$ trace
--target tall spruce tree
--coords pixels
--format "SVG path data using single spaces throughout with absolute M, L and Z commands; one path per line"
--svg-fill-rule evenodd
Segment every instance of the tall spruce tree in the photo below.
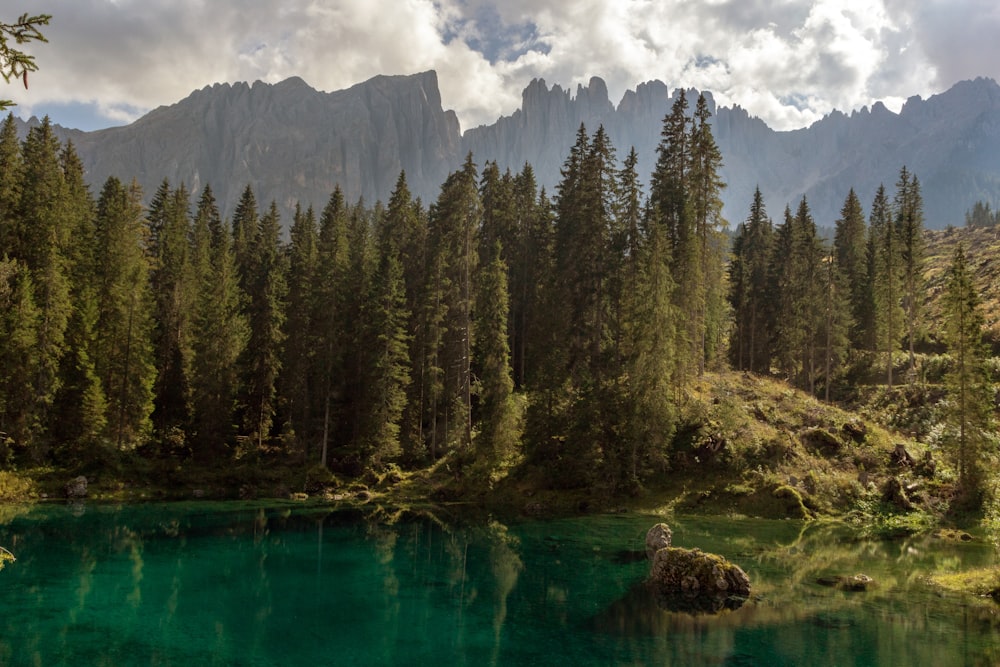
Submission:
M 496 241 L 493 253 L 480 256 L 477 285 L 474 349 L 478 382 L 478 433 L 476 443 L 477 457 L 490 468 L 502 463 L 514 454 L 520 438 L 520 429 L 513 396 L 508 329 L 509 302 L 506 263 L 501 259 L 500 242 Z
M 730 265 L 730 303 L 734 316 L 734 331 L 731 340 L 730 360 L 740 369 L 758 373 L 769 372 L 771 357 L 771 333 L 775 328 L 771 315 L 772 295 L 769 288 L 769 276 L 772 252 L 773 232 L 771 220 L 767 215 L 760 188 L 756 188 L 748 217 L 740 226 L 733 243 L 733 259 Z
M 192 356 L 192 320 L 197 288 L 191 265 L 191 237 L 190 196 L 183 184 L 173 190 L 165 180 L 155 195 L 147 212 L 149 246 L 147 250 L 151 267 L 150 281 L 154 302 L 154 362 L 158 372 L 154 390 L 153 426 L 159 437 L 176 445 L 179 438 L 189 427 L 191 415 L 190 380 Z
M 98 314 L 95 329 L 95 371 L 102 382 L 107 399 L 106 437 L 120 449 L 138 445 L 149 435 L 153 408 L 153 385 L 156 375 L 151 337 L 153 324 L 152 301 L 148 283 L 149 267 L 143 248 L 145 229 L 141 191 L 137 184 L 127 187 L 111 176 L 103 187 L 97 206 L 94 269 L 97 282 L 96 298 Z
M 408 314 L 406 307 L 404 274 L 392 228 L 384 215 L 378 221 L 376 241 L 377 258 L 369 284 L 369 294 L 363 306 L 364 338 L 369 348 L 364 357 L 359 431 L 357 444 L 363 460 L 367 466 L 377 470 L 397 458 L 400 453 L 399 432 L 406 400 L 406 389 L 410 379 L 407 331 Z
M 439 350 L 436 360 L 431 363 L 441 370 L 441 396 L 434 410 L 435 432 L 443 435 L 446 446 L 468 448 L 472 446 L 471 381 L 472 316 L 474 293 L 472 281 L 478 256 L 476 234 L 480 224 L 481 206 L 477 185 L 476 168 L 470 153 L 461 169 L 451 174 L 442 186 L 440 194 L 431 211 L 430 239 L 436 255 L 431 258 L 432 282 L 429 298 L 443 319 Z
M 885 355 L 887 384 L 890 389 L 893 385 L 893 354 L 897 349 L 902 335 L 904 315 L 900 305 L 902 297 L 901 257 L 897 232 L 892 220 L 890 206 L 884 187 L 880 185 L 877 191 L 870 211 L 869 230 L 872 264 L 871 282 L 875 307 L 875 346 L 879 353 Z
M 348 305 L 350 301 L 348 229 L 349 213 L 339 186 L 333 191 L 321 214 L 317 244 L 315 268 L 315 283 L 312 289 L 312 323 L 314 332 L 313 373 L 315 377 L 315 413 L 322 422 L 316 433 L 319 446 L 319 460 L 322 466 L 327 466 L 329 450 L 334 437 L 343 437 L 347 395 L 347 384 L 344 377 L 347 348 L 350 342 Z
M 13 115 L 9 113 L 0 129 L 0 258 L 11 254 L 16 238 L 16 221 L 23 177 L 23 165 L 21 153 L 21 146 L 17 133 L 17 128 Z
M 59 157 L 60 146 L 47 116 L 41 124 L 30 129 L 22 145 L 22 180 L 9 256 L 21 260 L 31 273 L 34 301 L 39 311 L 39 325 L 36 338 L 37 362 L 32 383 L 35 400 L 31 410 L 31 421 L 41 427 L 49 422 L 49 411 L 60 386 L 59 365 L 66 348 L 65 335 L 72 309 L 69 275 L 69 248 L 72 243 L 72 226 L 65 207 L 66 185 Z M 39 431 L 33 441 L 40 446 L 44 445 Z M 43 452 L 36 448 L 36 455 Z
M 18 260 L 0 257 L 0 340 L 5 341 L 0 347 L 0 465 L 9 464 L 15 450 L 21 451 L 31 443 L 41 429 L 35 410 L 34 380 L 38 363 L 37 339 L 41 315 L 35 304 L 30 270 Z
M 400 172 L 385 214 L 385 234 L 402 269 L 407 319 L 406 329 L 409 362 L 406 400 L 400 428 L 400 443 L 404 462 L 411 464 L 426 460 L 427 451 L 425 420 L 429 397 L 428 338 L 427 305 L 425 299 L 427 290 L 428 222 L 427 216 L 420 203 L 412 198 L 404 172 Z
M 95 205 L 84 177 L 84 169 L 72 143 L 68 143 L 63 149 L 60 158 L 67 189 L 66 209 L 76 242 L 69 249 L 69 273 L 73 308 L 66 330 L 67 349 L 60 363 L 60 386 L 50 422 L 50 434 L 79 461 L 86 458 L 107 424 L 107 398 L 95 366 L 95 331 L 98 316 L 97 285 L 95 278 L 95 246 L 96 232 Z
M 841 208 L 840 215 L 835 224 L 834 246 L 836 262 L 845 280 L 852 319 L 850 335 L 853 346 L 860 349 L 865 347 L 865 334 L 874 315 L 874 308 L 871 302 L 871 291 L 868 286 L 867 249 L 867 231 L 862 206 L 853 188 L 851 188 Z
M 279 245 L 280 221 L 276 203 L 272 202 L 266 214 L 260 217 L 254 232 L 245 276 L 248 288 L 245 314 L 250 328 L 249 338 L 242 357 L 243 387 L 241 424 L 245 436 L 253 451 L 259 455 L 265 442 L 271 438 L 276 410 L 276 385 L 281 368 L 281 356 L 284 339 L 284 300 L 286 296 L 286 262 Z
M 244 296 L 240 288 L 230 232 L 222 220 L 211 188 L 206 185 L 199 199 L 195 216 L 193 256 L 198 288 L 194 311 L 193 334 L 192 392 L 194 443 L 193 452 L 196 459 L 202 461 L 216 461 L 226 454 L 235 434 L 235 406 L 240 383 L 238 362 L 244 351 L 249 334 L 246 317 L 243 313 Z
M 963 503 L 974 508 L 981 505 L 985 481 L 982 459 L 988 434 L 993 431 L 992 425 L 994 392 L 986 371 L 987 351 L 983 343 L 984 318 L 981 312 L 979 295 L 972 279 L 963 248 L 960 244 L 956 249 L 948 274 L 944 296 L 944 338 L 951 360 L 950 369 L 946 377 L 949 399 L 946 405 L 946 419 L 951 428 L 954 453 L 958 470 L 958 485 Z
M 904 323 L 908 349 L 910 383 L 916 380 L 916 365 L 915 344 L 920 335 L 922 302 L 924 294 L 923 271 L 925 256 L 925 245 L 923 225 L 923 206 L 919 180 L 903 166 L 900 172 L 894 203 L 895 213 L 894 223 L 899 245 L 899 251 L 902 292 L 900 296 L 904 314 Z
M 705 371 L 706 362 L 716 359 L 728 318 L 724 306 L 726 293 L 725 286 L 724 262 L 727 243 L 722 231 L 726 224 L 722 216 L 721 191 L 726 187 L 719 174 L 722 164 L 722 155 L 715 141 L 710 124 L 711 112 L 704 94 L 700 94 L 696 104 L 691 130 L 690 149 L 690 209 L 693 217 L 697 258 L 697 278 L 692 281 L 696 291 L 693 318 L 694 333 L 692 337 L 698 344 L 695 360 L 699 374 Z

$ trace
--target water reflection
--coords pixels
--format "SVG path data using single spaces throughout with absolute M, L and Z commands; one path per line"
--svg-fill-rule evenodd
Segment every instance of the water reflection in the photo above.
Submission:
M 982 544 L 950 544 L 925 536 L 892 543 L 858 540 L 846 528 L 830 525 L 683 518 L 672 521 L 677 546 L 698 546 L 736 561 L 751 576 L 753 597 L 738 609 L 724 607 L 718 615 L 698 615 L 674 601 L 658 600 L 641 585 L 649 564 L 636 556 L 650 518 L 621 516 L 523 522 L 442 519 L 433 512 L 335 512 L 325 508 L 208 503 L 115 508 L 92 505 L 79 517 L 66 507 L 36 507 L 4 515 L 0 543 L 17 546 L 18 561 L 0 573 L 0 664 L 390 664 L 704 664 L 990 664 L 1000 658 L 996 605 L 940 595 L 925 583 L 927 574 L 995 563 L 993 550 Z M 817 577 L 862 572 L 874 577 L 880 586 L 862 594 L 819 587 Z

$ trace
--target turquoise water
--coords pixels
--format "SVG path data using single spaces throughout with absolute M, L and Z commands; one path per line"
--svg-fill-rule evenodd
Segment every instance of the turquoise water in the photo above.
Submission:
M 0 541 L 19 558 L 0 573 L 0 665 L 762 665 L 986 665 L 1000 662 L 1000 624 L 994 604 L 943 595 L 925 584 L 927 574 L 996 563 L 995 550 L 980 542 L 952 544 L 926 537 L 890 542 L 859 540 L 844 528 L 792 522 L 672 517 L 675 544 L 722 553 L 746 569 L 753 583 L 753 598 L 737 610 L 714 616 L 696 616 L 662 610 L 637 587 L 649 568 L 637 555 L 654 517 L 624 514 L 553 520 L 501 521 L 434 514 L 340 511 L 284 504 L 196 503 L 113 506 L 94 505 L 0 508 Z M 814 583 L 818 576 L 861 572 L 876 578 L 879 587 L 864 593 L 843 593 Z

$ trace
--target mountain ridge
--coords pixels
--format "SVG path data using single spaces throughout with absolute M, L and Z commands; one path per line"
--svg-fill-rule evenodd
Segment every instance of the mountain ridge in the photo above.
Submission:
M 436 72 L 431 70 L 413 75 L 380 75 L 340 91 L 322 92 L 295 76 L 278 83 L 218 83 L 196 90 L 175 104 L 158 107 L 129 125 L 90 132 L 56 127 L 59 138 L 74 141 L 94 190 L 111 174 L 130 181 L 134 176 L 149 196 L 164 178 L 195 192 L 210 183 L 225 214 L 231 212 L 247 183 L 254 187 L 259 202 L 277 201 L 285 214 L 298 202 L 320 209 L 338 183 L 349 200 L 386 201 L 401 170 L 405 170 L 412 193 L 432 202 L 445 178 L 471 152 L 479 165 L 490 159 L 515 172 L 530 162 L 540 184 L 551 191 L 581 122 L 592 132 L 602 123 L 621 157 L 635 145 L 644 182 L 654 166 L 661 123 L 678 93 L 659 80 L 647 81 L 624 93 L 617 106 L 611 102 L 605 82 L 597 76 L 571 90 L 538 78 L 525 87 L 520 108 L 490 124 L 461 131 L 456 114 L 443 108 Z M 867 208 L 880 182 L 891 188 L 903 164 L 921 179 L 928 228 L 957 225 L 975 201 L 1000 202 L 1000 85 L 980 76 L 925 99 L 911 96 L 897 114 L 880 102 L 848 113 L 836 110 L 805 128 L 778 132 L 740 106 L 718 107 L 707 90 L 715 136 L 723 155 L 724 215 L 734 225 L 745 217 L 755 187 L 760 187 L 772 218 L 806 195 L 818 224 L 832 225 L 851 186 Z M 698 91 L 687 89 L 691 107 Z

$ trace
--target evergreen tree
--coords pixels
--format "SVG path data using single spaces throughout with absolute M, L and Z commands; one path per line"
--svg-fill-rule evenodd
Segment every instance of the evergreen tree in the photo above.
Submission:
M 233 215 L 232 224 L 232 249 L 236 264 L 240 287 L 245 293 L 249 293 L 252 279 L 252 265 L 254 261 L 254 254 L 255 238 L 259 225 L 259 214 L 255 196 L 250 185 L 247 185 L 241 195 Z
M 722 156 L 713 136 L 710 123 L 711 114 L 704 94 L 700 94 L 696 104 L 691 130 L 690 149 L 691 164 L 689 170 L 691 213 L 693 217 L 697 258 L 697 277 L 691 277 L 695 289 L 692 338 L 698 345 L 695 355 L 699 374 L 704 371 L 706 362 L 716 358 L 728 319 L 724 306 L 726 291 L 724 285 L 724 261 L 726 242 L 722 231 L 726 224 L 722 216 L 721 190 L 726 186 L 719 175 L 722 164 Z
M 95 371 L 102 382 L 107 399 L 106 437 L 120 448 L 138 445 L 149 434 L 153 400 L 152 386 L 156 375 L 151 340 L 152 316 L 148 280 L 149 266 L 143 252 L 144 222 L 140 191 L 137 185 L 127 187 L 112 176 L 106 181 L 97 204 L 95 258 L 97 317 L 95 329 Z
M 649 231 L 647 240 L 640 252 L 640 279 L 636 285 L 634 298 L 626 301 L 631 334 L 627 351 L 628 365 L 626 375 L 628 387 L 624 403 L 627 407 L 621 418 L 623 456 L 616 457 L 619 470 L 618 490 L 634 491 L 641 480 L 643 462 L 661 470 L 666 467 L 668 448 L 675 431 L 677 412 L 674 398 L 675 388 L 671 380 L 676 364 L 677 347 L 673 337 L 675 329 L 671 325 L 678 315 L 672 299 L 674 289 L 669 262 L 669 256 L 663 228 L 653 226 Z
M 776 328 L 770 316 L 772 296 L 769 290 L 769 274 L 772 257 L 773 229 L 760 190 L 756 188 L 748 217 L 740 226 L 733 243 L 733 259 L 730 265 L 730 303 L 735 319 L 735 329 L 732 337 L 730 358 L 737 368 L 757 373 L 769 372 L 771 355 L 770 333 Z
M 865 332 L 874 316 L 871 292 L 868 286 L 867 251 L 867 233 L 863 210 L 855 191 L 851 188 L 845 200 L 835 225 L 834 247 L 837 266 L 845 279 L 852 318 L 851 341 L 856 348 L 865 348 Z
M 816 233 L 816 227 L 804 196 L 794 217 L 786 207 L 784 224 L 779 227 L 772 262 L 772 284 L 777 301 L 776 318 L 775 356 L 787 379 L 814 394 L 824 346 L 823 323 L 824 285 L 822 263 L 825 254 Z
M 549 263 L 551 255 L 551 227 L 549 223 L 550 209 L 542 207 L 539 201 L 539 193 L 533 169 L 527 162 L 521 172 L 515 176 L 512 190 L 513 228 L 514 241 L 509 249 L 510 333 L 510 346 L 514 385 L 520 389 L 529 382 L 529 375 L 535 368 L 527 362 L 537 340 L 542 285 L 549 275 Z
M 191 266 L 189 194 L 183 184 L 173 190 L 165 180 L 155 195 L 147 213 L 149 236 L 150 285 L 154 301 L 154 362 L 158 372 L 154 393 L 153 426 L 161 439 L 169 439 L 176 445 L 190 423 L 191 415 L 190 379 L 192 355 L 192 316 L 198 287 Z
M 823 315 L 820 334 L 822 338 L 823 356 L 824 399 L 829 403 L 831 396 L 831 388 L 846 358 L 850 344 L 849 336 L 852 321 L 849 296 L 850 291 L 843 271 L 838 263 L 834 248 L 823 258 L 820 278 L 823 282 L 822 307 Z
M 68 260 L 71 293 L 72 311 L 66 332 L 67 349 L 60 363 L 60 388 L 56 396 L 53 417 L 50 421 L 50 432 L 56 442 L 64 443 L 74 455 L 85 456 L 107 427 L 107 398 L 96 368 L 94 356 L 96 352 L 95 331 L 98 315 L 95 257 L 96 224 L 94 202 L 84 179 L 84 169 L 72 143 L 68 143 L 59 154 L 67 190 L 66 209 L 75 242 L 70 246 Z
M 283 432 L 294 436 L 297 444 L 306 452 L 312 428 L 313 384 L 316 378 L 311 372 L 317 351 L 317 330 L 313 319 L 317 314 L 315 293 L 318 289 L 318 231 L 315 216 L 311 207 L 304 211 L 297 203 L 290 232 L 290 245 L 288 249 L 288 279 L 282 369 L 279 384 L 284 421 Z
M 245 314 L 249 325 L 249 337 L 242 356 L 243 386 L 241 425 L 248 441 L 258 455 L 271 435 L 276 409 L 276 385 L 281 368 L 281 356 L 284 339 L 284 301 L 286 294 L 285 259 L 279 247 L 280 221 L 276 203 L 272 202 L 268 212 L 260 218 L 254 231 L 246 277 L 248 288 Z
M 520 431 L 513 396 L 513 381 L 511 376 L 510 353 L 507 333 L 509 306 L 507 275 L 507 266 L 501 258 L 500 244 L 497 240 L 492 256 L 480 256 L 480 268 L 477 274 L 477 289 L 475 331 L 475 353 L 478 381 L 478 421 L 477 452 L 479 460 L 492 466 L 502 463 L 513 454 L 520 439 Z
M 944 341 L 948 347 L 951 364 L 946 380 L 949 397 L 946 410 L 946 419 L 953 432 L 952 436 L 959 475 L 958 486 L 964 503 L 973 506 L 980 506 L 985 480 L 981 460 L 988 434 L 992 432 L 993 390 L 988 378 L 985 365 L 988 354 L 982 340 L 984 321 L 980 308 L 980 299 L 968 268 L 963 248 L 959 244 L 948 273 L 944 301 Z
M 40 426 L 49 423 L 49 410 L 60 386 L 59 365 L 66 348 L 65 335 L 72 309 L 68 271 L 68 249 L 72 243 L 72 228 L 65 205 L 66 185 L 59 157 L 60 145 L 46 116 L 40 125 L 31 129 L 22 146 L 22 180 L 9 257 L 20 259 L 30 271 L 34 302 L 39 311 L 39 325 L 36 338 L 37 361 L 32 386 L 35 398 L 31 420 Z M 42 445 L 41 439 L 34 444 Z
M 431 212 L 430 239 L 437 255 L 431 259 L 433 285 L 429 297 L 443 316 L 439 358 L 431 363 L 442 372 L 442 391 L 439 403 L 434 409 L 437 432 L 445 437 L 445 442 L 458 448 L 468 448 L 472 445 L 471 383 L 472 314 L 474 293 L 472 283 L 477 257 L 476 233 L 480 225 L 481 206 L 477 185 L 476 167 L 469 154 L 462 169 L 451 174 L 442 186 L 440 194 Z
M 405 173 L 401 172 L 390 198 L 384 221 L 386 242 L 390 243 L 391 252 L 398 259 L 402 272 L 405 297 L 404 309 L 408 315 L 406 329 L 409 362 L 406 400 L 400 430 L 400 443 L 405 462 L 414 463 L 426 459 L 425 420 L 429 383 L 427 327 L 425 298 L 427 287 L 426 269 L 428 248 L 428 219 L 419 202 L 412 199 L 406 180 Z
M 702 367 L 703 354 L 699 315 L 703 311 L 702 262 L 692 188 L 692 135 L 685 91 L 680 89 L 664 122 L 657 154 L 657 164 L 651 177 L 649 206 L 650 224 L 658 224 L 662 226 L 669 255 L 674 291 L 673 299 L 677 310 L 675 343 L 679 346 L 675 381 L 679 381 Z
M 0 340 L 4 341 L 0 348 L 0 465 L 8 464 L 12 455 L 11 444 L 20 450 L 29 445 L 41 428 L 35 410 L 34 380 L 38 364 L 37 335 L 41 326 L 40 313 L 34 302 L 30 270 L 17 260 L 0 257 Z
M 898 239 L 902 291 L 900 295 L 904 314 L 904 323 L 909 355 L 909 373 L 911 383 L 916 379 L 916 365 L 915 348 L 916 340 L 920 337 L 921 315 L 924 288 L 923 281 L 923 269 L 925 257 L 925 245 L 923 225 L 923 205 L 919 182 L 915 175 L 911 175 L 904 165 L 901 170 L 895 199 L 895 228 Z
M 399 427 L 406 401 L 406 388 L 410 378 L 407 334 L 406 330 L 408 318 L 403 270 L 395 246 L 397 240 L 390 235 L 392 228 L 382 218 L 377 240 L 378 248 L 377 263 L 369 284 L 370 292 L 363 306 L 365 339 L 369 348 L 366 354 L 362 383 L 361 405 L 358 444 L 365 464 L 377 470 L 400 454 Z
M 238 362 L 242 357 L 249 335 L 248 323 L 243 312 L 244 296 L 240 289 L 230 233 L 223 222 L 210 187 L 206 186 L 200 196 L 195 217 L 193 254 L 198 286 L 193 327 L 192 399 L 196 448 L 194 452 L 197 458 L 211 460 L 225 453 L 235 434 L 234 415 L 240 383 Z
M 16 237 L 16 220 L 22 184 L 24 168 L 21 155 L 21 148 L 13 115 L 9 113 L 0 129 L 0 258 L 11 253 Z
M 901 262 L 899 244 L 896 228 L 892 222 L 890 207 L 884 187 L 880 185 L 870 211 L 869 229 L 872 264 L 872 276 L 871 280 L 875 310 L 875 348 L 886 355 L 887 384 L 890 389 L 893 384 L 893 352 L 897 349 L 902 333 L 904 315 L 900 306 L 902 295 Z
M 320 463 L 326 467 L 331 441 L 335 435 L 344 436 L 343 429 L 337 426 L 345 421 L 345 404 L 347 400 L 347 385 L 344 377 L 347 348 L 350 342 L 348 325 L 351 321 L 348 309 L 350 301 L 348 220 L 349 215 L 342 193 L 338 185 L 331 195 L 321 214 L 315 266 L 315 283 L 313 287 L 312 321 L 314 341 L 313 363 L 315 379 L 316 415 L 322 419 L 322 425 L 317 434 L 320 447 Z

